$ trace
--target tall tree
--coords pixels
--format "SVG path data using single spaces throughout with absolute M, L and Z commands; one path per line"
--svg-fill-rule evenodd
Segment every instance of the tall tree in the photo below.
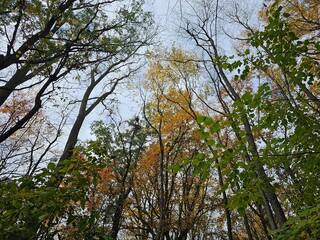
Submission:
M 34 105 L 25 115 L 21 116 L 19 121 L 9 129 L 1 134 L 0 142 L 4 141 L 15 132 L 24 126 L 42 106 L 43 102 L 51 92 L 56 90 L 57 83 L 68 75 L 77 70 L 85 68 L 95 63 L 99 63 L 108 60 L 122 50 L 122 41 L 128 42 L 131 34 L 138 34 L 127 26 L 136 22 L 139 12 L 140 2 L 133 2 L 131 7 L 117 7 L 118 1 L 83 1 L 73 0 L 57 2 L 53 1 L 18 1 L 5 1 L 1 7 L 1 30 L 3 34 L 2 41 L 2 57 L 0 61 L 0 66 L 3 84 L 0 90 L 0 105 L 5 104 L 12 92 L 32 87 L 37 85 L 37 91 L 34 96 Z M 115 8 L 115 17 L 107 15 L 105 9 Z M 123 34 L 124 39 L 118 38 Z M 137 41 L 133 37 L 131 41 Z
M 248 49 L 238 54 L 236 58 L 222 55 L 218 44 L 217 25 L 219 10 L 218 1 L 200 1 L 199 8 L 193 7 L 193 14 L 185 18 L 185 31 L 194 41 L 197 47 L 203 50 L 204 57 L 204 65 L 211 79 L 215 89 L 217 99 L 220 103 L 225 116 L 219 119 L 213 118 L 209 120 L 204 117 L 199 118 L 199 122 L 203 124 L 202 133 L 203 138 L 211 141 L 213 135 L 218 134 L 222 129 L 231 128 L 236 144 L 223 150 L 219 144 L 214 146 L 222 150 L 222 163 L 232 166 L 227 175 L 226 183 L 237 187 L 229 205 L 238 209 L 239 213 L 245 216 L 247 210 L 254 211 L 260 218 L 262 224 L 273 229 L 280 228 L 279 233 L 285 228 L 284 234 L 279 234 L 279 238 L 308 235 L 312 237 L 317 236 L 317 232 L 309 221 L 305 222 L 297 235 L 293 235 L 288 224 L 295 219 L 302 220 L 298 212 L 307 212 L 314 216 L 315 205 L 299 202 L 303 199 L 318 199 L 317 194 L 301 190 L 318 185 L 317 180 L 313 179 L 303 173 L 318 171 L 314 166 L 312 171 L 302 162 L 307 160 L 312 166 L 318 151 L 314 146 L 318 146 L 317 140 L 312 132 L 317 131 L 318 101 L 315 84 L 318 80 L 318 58 L 310 55 L 317 56 L 317 35 L 303 33 L 297 33 L 297 15 L 304 16 L 303 10 L 296 14 L 297 9 L 303 9 L 311 6 L 311 3 L 289 1 L 284 3 L 276 1 L 265 9 L 267 16 L 266 25 L 261 31 L 257 31 L 238 15 L 234 14 L 236 21 L 249 32 L 247 44 Z M 297 192 L 298 196 L 295 200 L 287 202 L 291 191 Z M 289 182 L 281 182 L 286 176 L 290 176 Z M 299 210 L 294 207 L 294 201 L 298 201 Z M 236 88 L 247 83 L 249 88 Z M 268 217 L 268 224 L 264 223 L 264 214 Z M 310 17 L 306 17 L 301 22 L 308 22 Z M 287 224 L 287 217 L 291 219 Z M 304 130 L 306 126 L 310 131 Z M 303 145 L 304 140 L 309 139 Z M 213 7 L 207 8 L 208 4 Z
M 202 224 L 209 225 L 209 216 L 215 207 L 218 200 L 213 194 L 214 182 L 211 178 L 207 179 L 209 168 L 205 171 L 199 170 L 198 165 L 204 164 L 201 157 L 206 150 L 206 145 L 200 142 L 196 130 L 197 124 L 189 105 L 194 103 L 187 91 L 178 88 L 186 83 L 180 74 L 184 75 L 187 79 L 197 75 L 198 68 L 189 55 L 178 49 L 174 49 L 164 59 L 164 55 L 156 51 L 149 54 L 150 60 L 150 66 L 144 86 L 149 98 L 145 105 L 144 116 L 150 127 L 151 133 L 150 137 L 151 143 L 147 146 L 142 158 L 138 163 L 135 173 L 133 193 L 131 207 L 127 217 L 130 231 L 132 235 L 141 234 L 142 238 L 165 239 L 185 239 L 189 237 L 200 238 L 208 233 L 202 229 Z M 195 176 L 198 172 L 203 173 L 203 177 Z M 185 166 L 183 162 L 189 162 Z
M 101 53 L 104 55 L 103 60 L 92 67 L 87 75 L 88 80 L 84 80 L 88 83 L 83 95 L 79 100 L 80 104 L 77 116 L 71 130 L 62 155 L 61 154 L 60 162 L 72 156 L 72 151 L 76 144 L 81 127 L 86 117 L 100 104 L 104 103 L 107 99 L 111 95 L 115 92 L 118 85 L 132 77 L 142 66 L 141 60 L 142 48 L 148 46 L 155 34 L 149 29 L 148 33 L 146 28 L 151 27 L 152 20 L 149 15 L 143 11 L 141 3 L 133 3 L 133 7 L 119 11 L 115 24 L 111 27 L 112 31 L 108 34 L 108 38 L 104 38 L 100 44 L 105 45 L 105 49 L 106 53 Z M 101 54 L 97 53 L 98 57 Z
M 11 121 L 9 125 L 2 129 L 0 136 L 0 142 L 5 145 L 16 132 L 21 132 L 40 110 L 45 107 L 50 111 L 59 105 L 66 105 L 67 101 L 74 105 L 78 113 L 70 132 L 62 154 L 59 158 L 62 161 L 72 156 L 72 151 L 76 144 L 80 130 L 85 119 L 95 108 L 113 94 L 118 85 L 133 75 L 142 66 L 141 58 L 142 48 L 150 43 L 154 33 L 146 30 L 153 23 L 150 14 L 142 10 L 143 1 L 133 1 L 126 4 L 113 0 L 111 1 L 62 1 L 58 4 L 54 1 L 42 2 L 44 1 L 22 1 L 6 2 L 2 5 L 1 20 L 5 23 L 2 27 L 4 47 L 1 71 L 3 84 L 0 88 L 0 101 L 3 109 L 8 108 L 15 92 L 24 96 L 28 90 L 29 107 L 24 112 L 20 111 L 13 122 L 9 115 L 3 114 L 3 122 Z M 112 14 L 108 15 L 106 9 L 113 9 Z M 63 132 L 58 129 L 56 136 L 60 136 Z M 64 106 L 63 113 L 69 106 Z M 78 89 L 76 94 L 74 88 Z
M 83 152 L 90 160 L 97 158 L 99 162 L 104 162 L 106 166 L 101 173 L 101 179 L 95 192 L 92 199 L 96 204 L 95 208 L 99 209 L 101 217 L 100 224 L 105 227 L 106 231 L 112 239 L 117 239 L 119 232 L 125 228 L 124 214 L 128 207 L 127 203 L 133 188 L 134 171 L 144 151 L 145 147 L 146 139 L 148 132 L 137 117 L 126 122 L 119 124 L 113 123 L 107 125 L 101 122 L 95 122 L 93 125 L 93 131 L 97 139 L 89 142 L 83 148 Z M 98 201 L 93 199 L 99 199 Z

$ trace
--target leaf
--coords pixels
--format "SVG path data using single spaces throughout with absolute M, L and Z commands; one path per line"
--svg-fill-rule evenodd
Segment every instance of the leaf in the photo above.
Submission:
M 208 126 L 212 125 L 214 122 L 212 118 L 206 117 L 204 121 L 204 124 Z
M 173 164 L 171 165 L 165 170 L 168 171 L 172 170 L 175 174 L 179 172 L 181 169 L 181 165 L 179 164 Z
M 8 217 L 16 213 L 18 211 L 15 209 L 11 209 L 7 211 L 3 214 L 3 216 Z
M 50 162 L 47 167 L 47 168 L 51 170 L 55 170 L 56 166 L 53 162 Z
M 213 146 L 215 143 L 216 142 L 212 139 L 208 140 L 207 139 L 206 144 L 209 146 Z
M 13 201 L 12 199 L 12 204 L 15 208 L 20 209 L 21 207 L 22 206 L 20 201 L 15 199 Z
M 213 134 L 219 132 L 221 128 L 221 126 L 219 122 L 215 122 L 210 128 L 210 133 Z
M 197 116 L 197 121 L 200 125 L 201 124 L 205 121 L 207 117 L 205 116 Z
M 242 207 L 237 209 L 240 215 L 240 216 L 244 216 L 245 214 L 245 208 Z
M 202 134 L 201 132 L 200 139 L 203 140 L 207 140 L 209 136 L 209 132 L 203 132 Z

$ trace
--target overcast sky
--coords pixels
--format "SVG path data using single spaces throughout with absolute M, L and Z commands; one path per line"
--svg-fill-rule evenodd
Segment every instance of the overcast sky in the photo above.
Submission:
M 187 50 L 188 48 L 186 41 L 182 41 L 182 38 L 179 38 L 178 32 L 179 26 L 179 15 L 177 12 L 180 8 L 180 3 L 186 3 L 185 1 L 177 0 L 146 0 L 146 10 L 153 12 L 155 24 L 157 25 L 159 30 L 159 34 L 157 38 L 157 41 L 162 44 L 163 47 L 170 47 L 173 43 L 177 46 L 180 46 Z M 138 113 L 139 107 L 132 99 L 132 95 L 138 96 L 139 93 L 125 90 L 122 89 L 117 91 L 120 102 L 122 103 L 120 107 L 120 114 L 123 120 L 126 120 L 131 117 Z M 99 115 L 99 111 L 101 114 L 101 109 L 96 109 L 86 120 L 84 124 L 80 135 L 80 139 L 83 140 L 93 137 L 90 134 L 90 127 L 91 123 L 95 120 L 99 120 L 108 121 L 107 113 L 103 113 L 102 115 Z M 256 12 L 258 4 L 253 0 L 224 0 L 222 3 L 226 6 L 232 2 L 236 2 L 240 3 L 240 7 L 243 7 L 246 11 L 251 9 L 252 7 Z M 230 45 L 227 44 L 227 49 L 230 49 Z
M 175 33 L 174 28 L 176 28 L 174 22 L 174 16 L 175 12 L 173 9 L 178 3 L 179 0 L 146 0 L 146 10 L 151 11 L 154 15 L 154 20 L 160 31 L 157 39 L 161 44 L 166 45 L 170 45 L 177 35 Z M 121 103 L 120 110 L 120 114 L 123 120 L 126 120 L 131 117 L 138 113 L 139 108 L 138 104 L 131 100 L 133 94 L 138 94 L 131 91 L 118 91 L 117 97 L 118 96 Z M 108 113 L 101 113 L 103 108 L 98 108 L 88 116 L 85 121 L 82 128 L 79 138 L 82 140 L 91 139 L 92 137 L 90 133 L 90 126 L 93 121 L 98 120 L 108 121 Z

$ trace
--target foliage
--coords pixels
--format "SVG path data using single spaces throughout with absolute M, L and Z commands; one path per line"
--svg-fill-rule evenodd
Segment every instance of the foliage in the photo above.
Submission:
M 128 202 L 130 202 L 130 195 L 133 189 L 134 173 L 138 162 L 145 149 L 146 138 L 149 130 L 143 126 L 143 122 L 136 118 L 120 123 L 115 123 L 106 124 L 101 121 L 94 122 L 92 125 L 92 130 L 96 138 L 95 140 L 91 140 L 79 147 L 80 152 L 89 161 L 100 162 L 105 165 L 98 173 L 100 178 L 95 186 L 88 195 L 88 211 L 92 214 L 97 213 L 99 217 L 96 222 L 101 226 L 101 231 L 108 235 L 113 239 L 116 239 L 119 233 L 123 231 L 124 225 L 124 215 L 128 208 Z
M 275 191 L 288 220 L 282 225 L 279 219 L 275 226 L 280 223 L 279 229 L 273 232 L 275 239 L 318 239 L 319 218 L 318 203 L 319 198 L 318 191 L 313 190 L 319 186 L 317 159 L 319 153 L 317 133 L 319 129 L 319 101 L 317 93 L 319 74 L 319 59 L 310 55 L 318 55 L 318 36 L 311 32 L 297 32 L 297 9 L 290 7 L 290 0 L 286 3 L 276 1 L 268 7 L 265 17 L 266 24 L 262 30 L 255 31 L 247 26 L 250 31 L 247 43 L 251 50 L 247 49 L 236 58 L 243 60 L 233 60 L 233 57 L 220 56 L 215 52 L 214 61 L 224 82 L 226 90 L 234 97 L 233 103 L 225 108 L 226 115 L 215 120 L 209 117 L 202 116 L 198 117 L 198 121 L 202 126 L 200 130 L 201 138 L 219 151 L 219 166 L 223 169 L 225 184 L 222 189 L 234 188 L 238 186 L 230 200 L 229 205 L 232 209 L 237 209 L 242 216 L 248 207 L 254 205 L 264 205 L 264 200 L 261 191 L 268 193 L 270 186 Z M 233 129 L 235 139 L 231 146 L 226 147 L 216 142 L 215 136 L 228 128 Z M 236 73 L 234 78 L 236 82 L 251 82 L 252 88 L 244 91 L 236 90 L 232 81 L 228 82 L 227 77 L 224 72 Z M 271 203 L 273 210 L 272 214 L 277 215 L 277 207 Z M 263 168 L 268 171 L 264 177 Z M 303 11 L 298 14 L 304 15 Z
M 104 236 L 95 223 L 100 214 L 96 212 L 89 215 L 86 212 L 89 193 L 92 187 L 95 186 L 100 176 L 97 174 L 103 166 L 98 162 L 84 162 L 77 159 L 63 161 L 63 168 L 58 169 L 54 163 L 49 163 L 48 167 L 41 169 L 37 174 L 32 177 L 24 176 L 16 180 L 8 180 L 1 183 L 1 213 L 0 230 L 2 239 L 11 239 L 15 238 L 24 239 L 50 239 L 56 236 L 65 236 L 68 232 L 70 227 L 78 230 L 72 234 L 73 239 L 85 239 L 89 237 L 93 239 Z M 63 172 L 65 176 L 57 187 L 57 180 L 61 175 Z
M 139 58 L 134 58 L 141 47 L 149 43 L 148 33 L 151 22 L 149 14 L 143 11 L 142 1 L 133 1 L 128 6 L 114 7 L 115 14 L 108 16 L 105 10 L 113 1 L 34 1 L 3 1 L 0 7 L 1 37 L 6 45 L 0 56 L 0 69 L 4 83 L 0 89 L 0 128 L 1 155 L 0 210 L 0 239 L 116 239 L 122 237 L 129 239 L 292 239 L 320 239 L 319 140 L 320 82 L 319 5 L 318 1 L 267 1 L 259 14 L 263 24 L 259 27 L 252 26 L 241 15 L 237 4 L 228 17 L 244 28 L 247 35 L 241 42 L 242 50 L 232 57 L 222 53 L 219 43 L 218 25 L 221 20 L 219 14 L 224 11 L 218 1 L 208 0 L 188 2 L 192 13 L 181 16 L 181 27 L 196 45 L 195 53 L 178 48 L 150 50 L 147 55 L 148 69 L 141 84 L 142 116 L 123 122 L 116 122 L 110 112 L 111 124 L 96 120 L 91 126 L 95 139 L 81 143 L 76 140 L 85 119 L 100 102 L 109 110 L 105 101 L 115 90 L 118 84 L 140 69 Z M 53 93 L 60 91 L 56 84 L 63 82 L 85 86 L 83 95 L 72 102 L 79 103 L 79 111 L 62 154 L 56 159 L 49 155 L 48 165 L 42 161 L 60 134 L 62 127 L 52 127 L 42 106 L 44 102 L 52 100 Z M 24 167 L 27 162 L 29 167 L 21 177 L 15 166 Z M 69 82 L 64 78 L 73 74 L 77 77 Z M 50 129 L 55 129 L 56 135 L 50 136 Z

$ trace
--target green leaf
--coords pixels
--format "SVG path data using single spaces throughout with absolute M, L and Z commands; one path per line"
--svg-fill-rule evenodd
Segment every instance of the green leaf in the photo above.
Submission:
M 166 170 L 166 171 L 170 171 L 170 170 L 174 172 L 175 174 L 179 172 L 181 169 L 181 165 L 179 164 L 173 164 L 169 166 Z
M 50 162 L 47 167 L 47 168 L 51 170 L 55 170 L 56 166 L 53 162 Z
M 219 122 L 215 122 L 210 128 L 210 133 L 213 134 L 219 132 L 219 131 L 221 128 L 221 126 Z
M 15 199 L 13 201 L 12 199 L 12 204 L 15 208 L 20 209 L 21 207 L 22 206 L 20 201 Z
M 201 124 L 204 122 L 207 117 L 205 116 L 197 116 L 197 121 L 200 125 Z
M 203 140 L 207 140 L 209 136 L 209 132 L 203 132 L 202 134 L 201 132 L 200 139 Z
M 208 117 L 206 117 L 204 121 L 204 124 L 208 126 L 214 123 L 213 119 Z
M 11 209 L 7 211 L 2 215 L 6 217 L 7 217 L 12 215 L 16 213 L 18 211 L 15 209 Z
M 250 102 L 252 99 L 252 93 L 248 91 L 247 91 L 242 95 L 241 99 L 245 102 Z
M 240 215 L 240 216 L 244 216 L 245 214 L 245 208 L 241 207 L 239 209 L 238 207 L 238 211 Z
M 212 139 L 208 140 L 207 139 L 206 144 L 209 146 L 213 146 L 215 143 L 216 142 Z

